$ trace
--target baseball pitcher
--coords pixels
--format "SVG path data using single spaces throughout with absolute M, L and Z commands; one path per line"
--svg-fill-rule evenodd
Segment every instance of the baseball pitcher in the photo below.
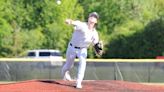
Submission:
M 99 38 L 98 33 L 95 28 L 96 23 L 98 22 L 99 16 L 96 12 L 93 12 L 89 14 L 88 20 L 87 22 L 83 22 L 76 20 L 68 19 L 67 18 L 65 22 L 70 25 L 74 25 L 74 31 L 72 35 L 72 37 L 68 45 L 67 51 L 66 54 L 66 62 L 63 67 L 62 70 L 62 75 L 63 79 L 70 81 L 72 80 L 70 76 L 70 70 L 72 67 L 74 63 L 74 59 L 76 58 L 76 55 L 79 59 L 79 63 L 77 77 L 76 84 L 76 88 L 82 88 L 82 81 L 84 77 L 86 67 L 87 49 L 91 43 L 92 45 L 93 43 L 93 47 L 94 47 L 97 54 L 101 54 L 102 53 L 98 53 L 102 51 L 102 49 L 99 44 Z

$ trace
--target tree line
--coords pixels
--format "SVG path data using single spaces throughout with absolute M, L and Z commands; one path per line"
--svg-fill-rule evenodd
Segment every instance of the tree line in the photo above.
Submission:
M 99 31 L 100 38 L 104 43 L 104 55 L 100 58 L 154 58 L 160 55 L 164 55 L 164 19 L 164 0 L 70 0 L 61 0 L 62 4 L 58 5 L 55 0 L 1 0 L 0 3 L 1 4 L 0 9 L 0 57 L 21 57 L 26 55 L 27 50 L 34 49 L 57 49 L 61 50 L 64 57 L 66 51 L 67 45 L 73 31 L 72 27 L 68 26 L 64 22 L 66 18 L 79 19 L 77 20 L 87 21 L 88 15 L 91 12 L 96 11 L 100 16 L 97 27 L 98 33 Z M 96 57 L 92 47 L 90 47 L 88 53 L 88 57 L 91 58 Z

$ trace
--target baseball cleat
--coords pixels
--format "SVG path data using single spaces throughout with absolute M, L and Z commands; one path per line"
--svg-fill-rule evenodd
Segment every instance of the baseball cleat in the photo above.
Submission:
M 72 81 L 71 77 L 69 73 L 69 71 L 66 71 L 64 76 L 64 80 L 71 81 Z
M 77 83 L 76 86 L 77 89 L 81 89 L 82 87 L 81 83 Z

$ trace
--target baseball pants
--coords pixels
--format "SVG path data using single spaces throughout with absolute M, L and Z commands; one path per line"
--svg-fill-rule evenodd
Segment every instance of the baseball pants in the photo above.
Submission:
M 87 48 L 82 48 L 78 49 L 80 48 L 74 48 L 76 47 L 72 46 L 69 44 L 67 49 L 66 56 L 66 62 L 63 67 L 62 70 L 62 75 L 64 75 L 66 71 L 71 71 L 69 70 L 73 67 L 74 61 L 76 57 L 76 55 L 79 59 L 79 63 L 77 77 L 77 82 L 82 82 L 82 81 L 84 77 L 86 66 L 87 51 Z

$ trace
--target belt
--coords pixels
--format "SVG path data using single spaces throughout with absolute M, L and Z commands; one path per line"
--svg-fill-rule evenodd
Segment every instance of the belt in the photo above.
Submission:
M 81 49 L 81 47 L 77 47 L 72 45 L 72 43 L 70 43 L 70 47 L 71 46 L 77 49 Z

